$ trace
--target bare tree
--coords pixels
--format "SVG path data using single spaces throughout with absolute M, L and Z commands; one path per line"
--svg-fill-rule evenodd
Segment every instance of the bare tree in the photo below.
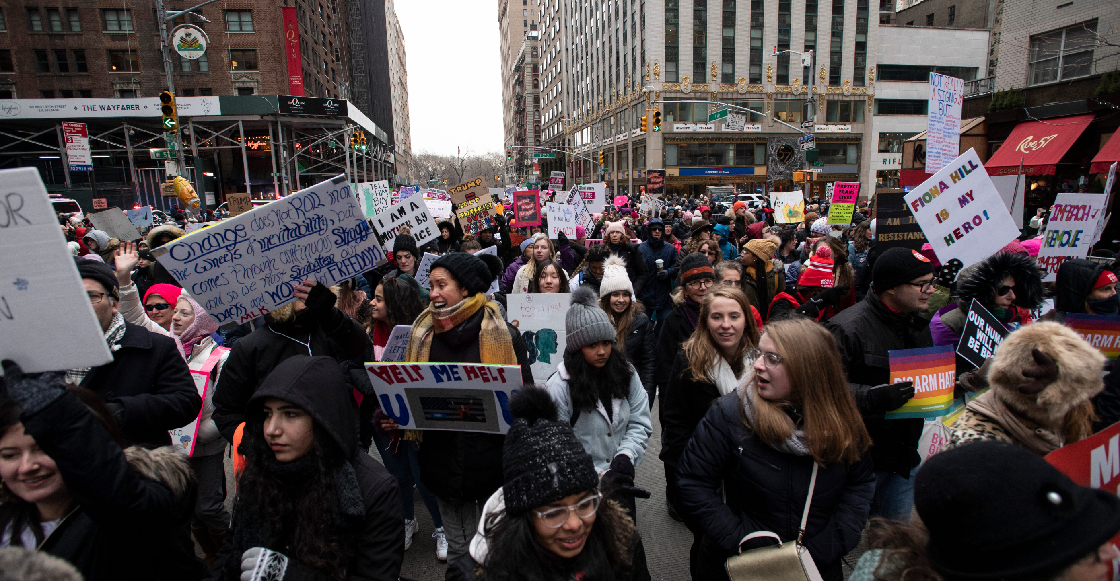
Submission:
M 414 155 L 413 162 L 418 171 L 421 185 L 429 185 L 429 180 L 436 180 L 430 186 L 445 189 L 481 176 L 488 187 L 501 187 L 500 174 L 503 173 L 504 157 L 500 152 L 491 152 L 483 154 L 476 154 L 468 149 L 454 156 L 436 154 L 425 151 Z

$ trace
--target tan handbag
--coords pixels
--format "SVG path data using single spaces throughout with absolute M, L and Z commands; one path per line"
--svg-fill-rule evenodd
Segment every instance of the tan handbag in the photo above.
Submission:
M 778 535 L 769 531 L 757 531 L 747 535 L 740 541 L 738 554 L 727 559 L 724 566 L 731 581 L 757 581 L 762 578 L 768 581 L 822 581 L 821 576 L 809 552 L 802 544 L 815 486 L 818 469 L 818 465 L 814 462 L 809 491 L 796 541 L 783 543 Z M 777 545 L 757 548 L 742 552 L 742 544 L 756 538 L 772 538 L 777 541 Z

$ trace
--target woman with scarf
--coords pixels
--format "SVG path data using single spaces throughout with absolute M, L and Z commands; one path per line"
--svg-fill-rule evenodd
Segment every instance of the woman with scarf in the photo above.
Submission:
M 606 260 L 601 286 L 598 292 L 600 306 L 616 330 L 616 345 L 627 357 L 630 362 L 637 370 L 651 407 L 654 394 L 654 361 L 657 336 L 653 324 L 645 313 L 642 304 L 634 299 L 633 288 L 627 276 L 624 263 L 617 257 L 611 257 Z
M 520 365 L 523 384 L 533 384 L 527 349 L 517 328 L 504 321 L 499 304 L 488 300 L 485 293 L 502 270 L 501 260 L 491 255 L 452 253 L 435 260 L 430 271 L 431 302 L 413 323 L 405 360 L 412 362 L 436 362 Z M 422 483 L 436 496 L 448 544 L 448 561 L 464 556 L 481 517 L 482 503 L 501 486 L 503 436 L 476 432 L 441 430 L 426 432 L 418 456 Z M 385 413 L 394 421 L 398 410 L 384 409 Z
M 876 483 L 868 450 L 871 442 L 849 388 L 834 339 L 824 327 L 804 318 L 776 322 L 765 327 L 757 349 L 751 351 L 754 376 L 716 401 L 700 421 L 680 457 L 677 474 L 681 497 L 696 536 L 689 559 L 693 579 L 728 579 L 724 561 L 739 551 L 774 545 L 773 539 L 759 538 L 743 543 L 744 536 L 764 530 L 777 534 L 784 543 L 799 540 L 808 551 L 825 581 L 842 581 L 841 559 L 859 543 Z M 812 498 L 803 535 L 798 531 L 810 493 Z
M 140 254 L 137 243 L 122 242 L 113 257 L 114 273 L 118 283 L 120 296 L 119 312 L 126 322 L 143 327 L 151 332 L 169 336 L 175 336 L 171 329 L 175 306 L 182 291 L 181 287 L 164 283 L 151 284 L 141 301 L 137 285 L 132 280 L 131 273 L 140 261 Z

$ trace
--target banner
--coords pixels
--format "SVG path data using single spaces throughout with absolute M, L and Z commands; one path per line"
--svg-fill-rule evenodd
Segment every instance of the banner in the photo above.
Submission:
M 401 228 L 407 226 L 418 248 L 439 237 L 439 231 L 423 199 L 418 197 L 413 197 L 387 209 L 373 218 L 374 226 L 382 245 L 386 251 L 391 251 L 395 237 Z
M 1120 316 L 1114 316 L 1066 313 L 1065 324 L 1076 332 L 1086 341 L 1098 349 L 1111 361 L 1115 361 L 1120 354 Z
M 916 394 L 900 408 L 886 413 L 886 419 L 916 418 L 932 418 L 945 415 L 955 407 L 953 394 L 955 385 L 956 359 L 952 345 L 936 347 L 888 351 L 890 370 L 890 384 L 912 380 Z M 958 405 L 964 405 L 961 399 Z
M 373 182 L 365 182 L 357 184 L 358 196 L 363 209 L 364 213 L 367 218 L 374 218 L 392 206 L 392 194 L 387 180 Z
M 954 258 L 960 259 L 965 267 L 985 259 L 1019 236 L 1019 231 L 975 151 L 970 149 L 903 197 L 932 246 L 942 265 Z
M 599 182 L 597 183 L 580 185 L 576 188 L 582 198 L 585 205 L 590 213 L 603 213 L 606 202 L 606 186 L 605 182 Z
M 515 191 L 513 197 L 513 204 L 514 215 L 511 225 L 515 227 L 524 227 L 540 225 L 541 223 L 539 190 L 522 190 L 520 191 Z
M 905 202 L 903 193 L 890 193 L 884 192 L 875 194 L 874 210 L 876 223 L 875 244 L 884 251 L 889 248 L 899 246 L 919 251 L 927 240 L 919 224 L 911 212 L 909 207 Z
M 1059 193 L 1052 208 L 1037 258 L 1038 265 L 1047 272 L 1044 282 L 1055 281 L 1057 272 L 1062 262 L 1069 258 L 1087 258 L 1098 225 L 1106 212 L 1106 194 L 1072 193 Z
M 375 356 L 379 362 L 385 363 L 392 362 L 403 362 L 405 358 L 407 347 L 411 332 L 412 325 L 396 325 L 392 330 L 390 335 L 384 347 L 374 346 Z
M 295 300 L 293 288 L 303 280 L 313 280 L 329 286 L 361 274 L 384 262 L 386 258 L 358 205 L 345 176 L 341 175 L 181 238 L 152 251 L 156 258 L 221 325 L 240 324 L 255 319 Z
M 549 190 L 556 191 L 560 191 L 564 190 L 565 178 L 565 172 L 561 171 L 554 171 L 550 173 L 549 184 Z
M 795 224 L 803 221 L 805 204 L 802 192 L 798 191 L 792 192 L 772 192 L 770 195 L 771 206 L 775 211 L 774 215 L 776 223 L 784 223 Z
M 566 204 L 574 209 L 576 222 L 584 227 L 586 234 L 590 234 L 593 230 L 594 222 L 593 218 L 582 196 L 582 192 L 577 188 L 573 188 L 569 193 L 565 201 Z
M 495 205 L 489 193 L 466 203 L 458 204 L 455 214 L 464 232 L 478 237 L 478 233 L 495 225 L 494 217 Z
M 281 7 L 283 21 L 289 85 L 289 94 L 293 96 L 304 96 L 303 74 L 301 60 L 299 29 L 297 13 L 297 8 L 293 7 Z
M 90 221 L 96 229 L 106 232 L 110 237 L 115 238 L 121 241 L 134 241 L 142 237 L 125 212 L 115 207 L 106 210 L 88 215 Z
M 566 346 L 565 314 L 570 306 L 571 295 L 567 293 L 555 294 L 542 294 L 538 293 L 526 294 L 507 294 L 507 320 L 514 326 L 518 328 L 528 349 L 532 373 L 536 384 L 542 386 L 562 362 Z
M 1115 495 L 1120 487 L 1120 423 L 1117 423 L 1083 440 L 1062 447 L 1046 455 L 1044 459 L 1080 486 L 1105 490 Z M 1120 532 L 1109 541 L 1114 545 L 1120 545 Z
M 975 367 L 979 367 L 988 359 L 993 356 L 996 349 L 1009 332 L 1005 326 L 981 304 L 977 300 L 973 299 L 967 315 L 966 323 L 961 332 L 961 338 L 957 346 L 956 352 Z
M 139 208 L 131 209 L 125 211 L 126 214 L 131 223 L 138 228 L 147 228 L 152 226 L 153 222 L 152 210 L 151 206 L 144 206 Z
M 62 130 L 66 148 L 66 154 L 69 166 L 69 171 L 93 171 L 92 154 L 86 124 L 74 122 L 62 122 Z
M 959 156 L 960 141 L 959 137 L 964 89 L 964 80 L 936 73 L 929 73 L 929 94 L 926 157 L 925 172 L 931 174 L 935 174 Z
M 645 193 L 652 195 L 663 195 L 664 193 L 666 170 L 662 169 L 648 169 L 646 172 L 646 188 Z
M 576 234 L 575 228 L 577 224 L 575 208 L 566 204 L 561 204 L 550 202 L 546 204 L 549 229 L 549 239 L 558 239 L 558 235 L 561 231 L 570 240 L 576 240 Z
M 827 223 L 832 224 L 847 225 L 851 223 L 860 189 L 860 183 L 856 182 L 834 182 L 829 213 Z
M 366 363 L 366 369 L 383 411 L 404 430 L 448 430 L 505 434 L 513 420 L 508 410 L 508 401 L 515 391 L 522 387 L 521 367 L 516 365 L 481 365 L 458 363 Z

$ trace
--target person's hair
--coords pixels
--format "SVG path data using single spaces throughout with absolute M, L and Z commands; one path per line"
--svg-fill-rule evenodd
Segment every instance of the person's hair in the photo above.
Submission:
M 559 263 L 554 260 L 547 260 L 539 264 L 529 283 L 528 290 L 529 293 L 540 293 L 540 279 L 546 269 L 550 266 L 554 267 L 557 275 L 560 281 L 560 288 L 558 292 L 563 293 L 571 293 L 569 282 L 565 272 Z
M 463 252 L 478 251 L 482 249 L 480 242 L 474 239 L 463 241 L 460 246 L 460 250 Z
M 556 255 L 556 250 L 552 241 L 544 233 L 536 233 L 531 236 L 532 241 L 526 248 L 530 258 L 528 258 L 525 264 L 527 269 L 526 273 L 531 281 L 535 280 L 537 271 L 539 267 L 543 266 L 545 262 L 552 261 Z M 547 241 L 549 252 L 549 258 L 539 264 L 532 252 L 533 247 L 541 240 Z
M 714 269 L 716 280 L 718 282 L 722 280 L 724 271 L 729 270 L 734 270 L 738 272 L 742 278 L 743 274 L 743 267 L 740 261 L 733 260 L 726 260 L 718 262 Z
M 856 226 L 852 231 L 851 238 L 856 252 L 862 252 L 866 251 L 869 243 L 870 225 L 870 221 L 865 220 Z
M 602 244 L 596 244 L 588 247 L 588 251 L 581 262 L 573 270 L 573 275 L 582 271 L 586 265 L 604 262 L 610 255 L 609 247 Z
M 347 279 L 330 288 L 337 297 L 337 308 L 357 320 L 364 325 L 369 325 L 370 312 L 368 306 L 369 297 L 365 297 L 363 292 L 358 290 L 354 285 L 352 279 Z
M 783 229 L 779 232 L 778 237 L 780 241 L 778 250 L 780 251 L 782 247 L 783 247 L 790 242 L 796 240 L 796 231 L 792 229 Z
M 790 438 L 797 426 L 783 408 L 791 406 L 801 411 L 807 447 L 815 460 L 822 465 L 834 462 L 854 463 L 859 460 L 871 445 L 871 440 L 849 388 L 835 339 L 824 327 L 808 319 L 794 318 L 768 324 L 763 331 L 775 345 L 776 353 L 783 358 L 786 372 L 791 387 L 790 402 L 774 402 L 758 397 L 757 378 L 752 383 L 752 405 L 755 411 L 754 426 L 748 422 L 744 411 L 743 422 L 767 444 L 775 448 Z
M 581 350 L 566 352 L 564 356 L 564 363 L 570 377 L 568 384 L 573 410 L 594 410 L 600 400 L 600 389 L 609 390 L 609 397 L 624 400 L 628 399 L 631 374 L 636 372 L 629 362 L 626 356 L 617 345 L 612 345 L 610 355 L 603 369 L 596 369 L 587 362 Z
M 713 239 L 700 241 L 696 248 L 696 252 L 704 252 L 707 258 L 707 253 L 701 248 L 706 245 L 716 250 L 717 258 L 716 262 L 712 264 L 713 268 L 718 264 L 723 261 L 723 257 L 722 252 L 717 241 Z
M 707 323 L 713 301 L 718 298 L 730 299 L 738 303 L 743 312 L 745 323 L 743 334 L 732 357 L 726 359 L 733 372 L 738 376 L 745 370 L 744 358 L 747 350 L 757 346 L 760 335 L 746 295 L 739 288 L 714 286 L 709 290 L 699 311 L 699 322 L 695 330 L 682 346 L 689 364 L 689 370 L 695 381 L 711 381 L 715 379 L 711 373 L 723 354 L 716 345 Z
M 479 581 L 567 581 L 575 571 L 583 571 L 586 579 L 613 579 L 616 572 L 628 571 L 631 566 L 631 549 L 635 528 L 632 520 L 616 501 L 604 498 L 596 514 L 596 519 L 580 554 L 569 561 L 566 571 L 557 566 L 552 556 L 534 540 L 533 511 L 511 516 L 503 511 L 485 517 L 484 531 L 489 545 L 485 562 L 478 565 L 476 572 Z
M 850 264 L 846 246 L 840 239 L 830 236 L 826 236 L 818 239 L 812 246 L 812 254 L 822 244 L 827 244 L 830 249 L 833 262 L 833 276 L 835 287 L 847 287 L 851 288 L 854 284 L 854 271 Z
M 616 314 L 611 307 L 610 302 L 613 292 L 600 298 L 599 303 L 600 307 L 606 312 L 609 318 L 616 329 L 616 346 L 620 351 L 625 352 L 625 340 L 629 332 L 630 327 L 637 313 L 644 312 L 644 306 L 630 293 L 630 303 L 626 310 L 620 314 Z
M 344 579 L 351 552 L 346 527 L 340 524 L 334 508 L 337 504 L 332 475 L 345 461 L 343 451 L 318 422 L 313 423 L 313 444 L 305 457 L 298 459 L 310 463 L 314 468 L 312 476 L 302 485 L 292 485 L 277 477 L 274 470 L 275 456 L 264 436 L 264 412 L 260 404 L 249 412 L 238 451 L 246 458 L 246 465 L 238 481 L 238 496 L 235 508 L 240 517 L 259 528 L 263 542 L 287 539 L 290 550 L 288 555 L 313 568 L 327 571 L 327 578 Z

